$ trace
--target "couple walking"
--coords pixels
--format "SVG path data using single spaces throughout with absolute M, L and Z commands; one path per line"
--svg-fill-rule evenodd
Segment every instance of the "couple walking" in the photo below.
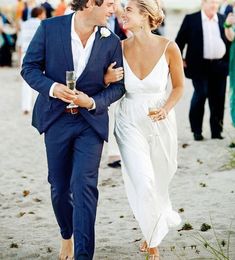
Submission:
M 120 148 L 123 165 L 123 174 L 130 204 L 146 241 L 141 246 L 141 250 L 149 253 L 149 259 L 160 259 L 157 247 L 168 231 L 169 226 L 179 224 L 181 218 L 172 209 L 168 193 L 168 186 L 177 168 L 177 139 L 175 119 L 173 108 L 182 95 L 183 81 L 183 70 L 181 55 L 175 43 L 151 33 L 151 29 L 156 28 L 161 22 L 163 18 L 162 12 L 155 0 L 128 0 L 123 16 L 124 27 L 132 32 L 133 36 L 123 42 L 123 51 L 118 38 L 105 27 L 108 18 L 113 14 L 115 7 L 115 0 L 74 0 L 72 6 L 75 13 L 42 21 L 29 47 L 24 59 L 21 73 L 30 86 L 39 92 L 33 112 L 33 124 L 40 133 L 44 133 L 48 164 L 48 180 L 51 185 L 52 204 L 62 237 L 60 259 L 89 260 L 93 258 L 95 241 L 94 229 L 98 196 L 97 182 L 99 165 L 104 141 L 108 135 L 108 107 L 125 94 L 116 113 L 116 137 Z M 65 71 L 76 71 L 76 93 L 66 87 Z M 174 86 L 168 98 L 166 95 L 166 85 L 169 72 Z M 66 109 L 71 100 L 78 108 Z M 125 91 L 122 68 L 123 61 L 125 73 Z M 148 108 L 155 109 L 150 116 Z M 103 82 L 109 79 L 115 79 L 108 82 L 108 86 Z M 115 61 L 116 67 L 108 70 Z M 74 239 L 74 251 L 73 248 L 72 235 Z

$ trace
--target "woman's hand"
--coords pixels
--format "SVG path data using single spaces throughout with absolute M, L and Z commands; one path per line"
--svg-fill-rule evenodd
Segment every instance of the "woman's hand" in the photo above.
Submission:
M 107 70 L 107 71 L 104 76 L 104 81 L 105 85 L 109 85 L 110 84 L 121 80 L 122 79 L 123 79 L 124 72 L 123 67 L 114 68 L 114 67 L 116 64 L 116 62 L 112 62 L 114 63 L 111 63 Z
M 76 90 L 75 93 L 76 93 L 76 97 L 72 100 L 73 104 L 77 105 L 77 106 L 85 108 L 90 109 L 92 108 L 94 104 L 93 103 L 93 99 L 88 96 L 88 95 L 81 91 Z
M 231 13 L 229 13 L 226 19 L 226 24 L 230 25 L 234 25 L 235 23 L 235 14 Z
M 165 119 L 167 115 L 167 112 L 165 108 L 161 107 L 162 108 L 157 108 L 153 111 L 149 112 L 148 116 L 155 122 L 158 121 Z

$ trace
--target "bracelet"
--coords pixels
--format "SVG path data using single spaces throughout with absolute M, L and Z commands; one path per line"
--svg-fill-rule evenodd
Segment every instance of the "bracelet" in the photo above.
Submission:
M 232 26 L 232 24 L 228 24 L 225 22 L 224 21 L 223 27 L 226 29 L 233 27 Z

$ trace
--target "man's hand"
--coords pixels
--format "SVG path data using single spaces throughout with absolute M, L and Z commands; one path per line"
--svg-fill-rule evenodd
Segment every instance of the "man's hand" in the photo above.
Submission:
M 76 96 L 74 100 L 73 98 L 73 102 L 74 104 L 84 108 L 91 109 L 93 106 L 93 100 L 86 94 L 80 91 L 76 91 Z
M 56 84 L 53 91 L 53 95 L 57 98 L 67 103 L 71 103 L 75 98 L 76 100 L 76 95 L 74 91 L 70 90 L 67 86 L 57 83 L 59 84 Z

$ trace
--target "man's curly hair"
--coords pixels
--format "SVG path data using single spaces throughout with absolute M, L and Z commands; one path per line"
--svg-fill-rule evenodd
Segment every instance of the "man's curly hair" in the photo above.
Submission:
M 83 8 L 87 8 L 87 4 L 88 0 L 73 0 L 71 4 L 71 9 L 75 11 L 81 11 L 85 9 Z M 95 0 L 95 4 L 98 6 L 101 6 L 103 4 L 103 0 Z

